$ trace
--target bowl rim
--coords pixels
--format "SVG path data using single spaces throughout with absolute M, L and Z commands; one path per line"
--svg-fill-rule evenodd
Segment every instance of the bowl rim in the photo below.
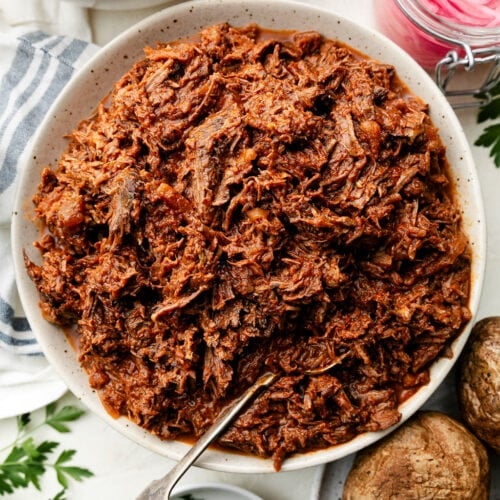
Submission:
M 236 494 L 240 500 L 264 500 L 260 496 L 242 487 L 230 483 L 210 482 L 201 482 L 199 483 L 187 484 L 174 488 L 172 495 L 173 500 L 179 496 L 189 494 L 204 493 L 202 492 L 208 490 L 213 493 L 222 492 Z
M 416 75 L 415 80 L 422 90 L 435 88 L 434 103 L 440 114 L 432 118 L 435 124 L 453 132 L 453 137 L 443 138 L 445 145 L 452 140 L 459 142 L 466 178 L 462 184 L 471 196 L 460 200 L 461 205 L 473 203 L 472 211 L 476 218 L 467 232 L 477 235 L 473 242 L 474 270 L 469 303 L 472 319 L 451 345 L 453 358 L 440 358 L 431 366 L 431 381 L 400 406 L 402 417 L 399 423 L 383 431 L 364 433 L 345 443 L 320 450 L 297 454 L 285 460 L 281 470 L 290 471 L 321 464 L 344 457 L 374 443 L 401 425 L 417 411 L 435 391 L 454 365 L 467 340 L 478 309 L 486 261 L 486 234 L 484 210 L 479 183 L 471 150 L 459 121 L 445 97 L 440 93 L 430 76 L 405 52 L 379 32 L 356 23 L 330 10 L 293 0 L 192 0 L 168 6 L 134 25 L 116 37 L 86 63 L 73 77 L 53 104 L 36 134 L 29 154 L 19 176 L 12 223 L 12 244 L 15 272 L 21 302 L 34 333 L 48 360 L 75 395 L 93 412 L 114 428 L 137 443 L 159 454 L 177 460 L 187 451 L 189 445 L 178 441 L 161 441 L 123 417 L 115 419 L 106 412 L 91 388 L 82 389 L 80 368 L 75 356 L 71 352 L 77 365 L 69 369 L 60 358 L 60 353 L 47 333 L 51 326 L 41 317 L 33 285 L 27 276 L 23 259 L 23 237 L 28 223 L 25 217 L 28 187 L 33 181 L 34 156 L 43 149 L 45 133 L 53 128 L 60 109 L 71 102 L 72 96 L 95 69 L 108 60 L 110 55 L 126 46 L 157 23 L 171 19 L 176 20 L 193 12 L 211 14 L 215 8 L 234 13 L 239 10 L 257 13 L 261 9 L 289 12 L 312 18 L 322 16 L 330 22 L 341 23 L 347 31 L 373 39 L 397 61 L 395 70 L 406 84 L 410 75 Z M 274 471 L 271 460 L 229 452 L 208 449 L 196 464 L 209 469 L 229 472 L 265 473 Z M 203 21 L 198 29 L 214 23 Z M 356 40 L 343 41 L 354 47 Z M 89 115 L 75 117 L 75 123 Z M 67 132 L 73 129 L 74 125 L 66 125 Z M 294 25 L 291 16 L 287 22 Z M 422 94 L 410 86 L 417 95 Z M 166 36 L 168 40 L 179 38 Z

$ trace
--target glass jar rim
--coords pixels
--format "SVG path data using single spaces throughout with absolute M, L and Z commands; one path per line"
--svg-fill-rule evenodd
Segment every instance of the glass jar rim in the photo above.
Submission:
M 500 26 L 488 27 L 481 27 L 462 24 L 431 12 L 420 0 L 395 0 L 405 15 L 417 26 L 431 35 L 446 42 L 461 46 L 466 44 L 470 47 L 487 47 L 495 45 L 500 45 Z

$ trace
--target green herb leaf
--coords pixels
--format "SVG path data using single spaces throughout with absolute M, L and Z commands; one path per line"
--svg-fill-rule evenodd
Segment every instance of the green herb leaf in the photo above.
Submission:
M 482 146 L 490 148 L 490 154 L 496 166 L 500 168 L 500 121 L 485 128 L 474 144 L 478 146 Z M 480 107 L 477 119 L 478 123 L 482 123 L 489 120 L 494 120 L 500 117 L 500 81 L 491 89 L 490 93 L 493 98 L 490 102 Z M 484 99 L 485 95 L 478 95 L 478 98 Z
M 61 433 L 65 433 L 70 431 L 69 427 L 64 422 L 70 422 L 76 420 L 85 413 L 83 410 L 74 406 L 65 406 L 55 413 L 52 409 L 50 413 L 47 410 L 46 417 L 46 423 L 57 431 Z
M 48 468 L 53 468 L 56 474 L 57 479 L 63 488 L 54 498 L 54 500 L 63 500 L 70 478 L 80 482 L 83 478 L 93 476 L 92 472 L 87 469 L 68 464 L 76 454 L 76 450 L 63 450 L 59 455 L 54 464 L 48 462 L 51 455 L 60 444 L 56 442 L 47 440 L 36 443 L 31 434 L 42 425 L 47 425 L 59 432 L 67 432 L 71 429 L 65 424 L 76 420 L 85 412 L 75 406 L 65 406 L 58 410 L 55 403 L 47 406 L 45 412 L 45 419 L 41 425 L 29 429 L 30 415 L 26 414 L 17 418 L 18 436 L 12 445 L 8 455 L 0 465 L 0 496 L 14 493 L 16 489 L 25 488 L 31 485 L 41 491 L 40 479 Z
M 55 402 L 48 404 L 45 409 L 46 415 L 46 419 L 50 418 L 49 417 L 55 413 L 57 407 L 57 403 Z
M 40 490 L 39 477 L 45 472 L 45 468 L 44 464 L 47 459 L 47 450 L 53 449 L 55 443 L 49 442 L 44 442 L 38 446 L 35 445 L 32 437 L 28 437 L 18 446 L 14 446 L 3 463 L 0 466 L 0 495 L 4 492 L 9 492 L 8 488 L 3 492 L 1 484 L 3 484 L 3 490 L 6 484 L 12 489 L 23 488 L 29 486 L 30 482 L 36 488 Z
M 56 442 L 48 441 L 44 441 L 36 448 L 39 453 L 44 455 L 44 458 L 46 458 L 46 455 L 52 452 L 59 444 Z
M 54 498 L 51 500 L 66 500 L 66 495 L 65 497 L 66 490 L 63 488 L 62 490 L 58 492 Z
M 68 462 L 76 453 L 76 450 L 64 450 L 59 456 L 55 463 L 55 465 L 57 465 Z
M 500 82 L 499 80 L 493 88 L 492 88 L 490 92 L 492 96 L 496 96 L 500 95 Z
M 13 494 L 14 490 L 9 481 L 5 476 L 5 474 L 1 473 L 0 474 L 0 495 L 9 494 Z
M 56 475 L 58 483 L 64 488 L 62 489 L 67 489 L 69 485 L 69 484 L 66 477 L 62 471 L 58 469 L 56 469 Z
M 17 417 L 17 427 L 19 432 L 21 432 L 29 423 L 31 419 L 30 420 L 30 415 L 28 412 Z
M 63 466 L 56 469 L 65 474 L 73 479 L 77 481 L 81 481 L 85 478 L 92 477 L 93 473 L 89 470 L 85 468 L 74 466 Z
M 474 144 L 478 146 L 490 147 L 490 152 L 489 156 L 491 156 L 496 166 L 500 168 L 500 123 L 486 127 L 480 137 L 476 140 Z
M 478 116 L 478 123 L 484 122 L 490 119 L 494 119 L 500 116 L 500 97 L 496 97 L 498 98 L 493 99 L 487 104 L 481 107 Z
M 56 462 L 54 466 L 59 484 L 65 489 L 69 486 L 68 479 L 69 477 L 77 481 L 81 481 L 85 478 L 93 476 L 93 473 L 89 470 L 84 468 L 73 466 L 67 466 L 61 465 Z
M 54 466 L 59 484 L 64 488 L 68 488 L 68 477 L 80 482 L 84 477 L 90 477 L 94 474 L 87 469 L 79 467 L 73 466 L 61 465 L 70 461 L 76 453 L 76 450 L 65 450 L 60 454 L 55 463 Z

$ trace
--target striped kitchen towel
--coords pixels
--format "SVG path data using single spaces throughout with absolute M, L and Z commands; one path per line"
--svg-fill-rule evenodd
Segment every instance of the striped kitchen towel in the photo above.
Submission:
M 41 398 L 39 382 L 50 379 L 51 388 L 45 396 L 54 398 L 56 385 L 61 393 L 61 382 L 50 372 L 19 303 L 15 281 L 11 251 L 10 230 L 11 215 L 20 166 L 28 154 L 34 134 L 51 105 L 75 71 L 97 51 L 97 47 L 84 41 L 67 36 L 53 35 L 38 31 L 14 35 L 10 33 L 0 34 L 0 253 L 0 399 L 0 418 L 29 411 L 34 402 L 26 392 L 29 387 L 36 388 Z M 22 399 L 15 396 L 22 393 Z

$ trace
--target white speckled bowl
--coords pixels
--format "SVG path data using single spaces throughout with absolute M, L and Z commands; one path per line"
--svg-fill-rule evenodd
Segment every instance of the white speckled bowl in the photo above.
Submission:
M 253 22 L 270 29 L 315 29 L 330 38 L 336 38 L 376 59 L 395 65 L 399 75 L 415 93 L 429 103 L 433 121 L 438 126 L 447 149 L 459 201 L 463 209 L 464 225 L 473 249 L 473 263 L 470 305 L 473 314 L 477 312 L 485 263 L 485 223 L 479 183 L 468 143 L 455 114 L 430 77 L 405 53 L 381 35 L 328 12 L 304 4 L 287 1 L 233 0 L 201 0 L 176 5 L 154 15 L 128 30 L 100 51 L 96 57 L 71 80 L 49 113 L 36 138 L 30 160 L 24 167 L 13 217 L 13 248 L 20 296 L 29 321 L 48 359 L 78 398 L 94 412 L 115 428 L 136 442 L 161 454 L 177 460 L 187 451 L 187 445 L 177 441 L 163 442 L 123 418 L 113 419 L 106 413 L 95 392 L 90 389 L 87 380 L 62 332 L 41 317 L 36 289 L 26 274 L 22 257 L 23 248 L 35 261 L 38 257 L 31 243 L 39 237 L 38 230 L 30 221 L 30 201 L 39 182 L 39 174 L 43 166 L 53 162 L 65 148 L 64 134 L 70 132 L 81 119 L 89 115 L 118 78 L 129 69 L 133 61 L 142 58 L 143 46 L 180 38 L 198 32 L 202 27 L 225 21 L 240 26 Z M 388 432 L 363 434 L 345 444 L 318 451 L 293 456 L 284 462 L 282 470 L 294 470 L 332 461 L 356 451 L 376 441 Z M 252 473 L 273 472 L 272 461 L 213 449 L 206 452 L 198 463 L 204 467 L 223 471 Z M 451 368 L 466 341 L 470 326 L 453 343 L 453 358 L 442 358 L 431 368 L 431 382 L 402 405 L 403 421 L 412 415 L 437 388 Z

